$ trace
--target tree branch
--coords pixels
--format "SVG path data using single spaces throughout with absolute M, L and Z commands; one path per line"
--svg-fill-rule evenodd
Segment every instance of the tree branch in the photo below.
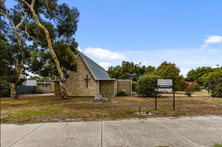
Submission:
M 59 18 L 52 14 L 47 2 L 47 0 L 45 0 L 46 6 L 50 15 L 52 18 L 56 18 L 61 21 L 63 22 L 63 20 Z
M 45 0 L 46 6 L 50 14 L 51 16 L 52 14 L 48 5 L 47 0 Z
M 24 33 L 28 35 L 28 38 L 32 39 L 32 40 L 41 44 L 42 43 L 31 36 L 30 37 L 28 31 L 27 33 L 27 28 L 25 26 L 25 31 L 20 32 L 19 34 L 20 34 Z
M 24 11 L 20 3 L 18 1 L 19 6 L 23 13 L 27 16 L 27 15 Z
M 32 10 L 35 4 L 35 0 L 32 0 L 31 5 Z
M 23 7 L 22 9 L 20 2 L 19 4 L 20 8 L 25 15 L 25 18 L 22 20 L 21 21 L 16 27 L 17 30 L 18 28 L 27 18 L 27 13 L 24 12 Z
M 1 12 L 0 13 L 0 14 L 6 17 L 6 14 L 5 14 Z
M 18 0 L 24 3 L 30 8 L 30 5 L 28 4 L 29 3 L 24 0 Z
M 15 59 L 13 61 L 16 68 L 18 65 L 18 60 L 14 57 L 16 56 L 13 56 L 11 57 Z
M 8 15 L 8 11 L 6 7 L 5 6 L 4 2 L 6 1 L 4 0 L 2 0 L 2 5 L 4 10 L 5 8 L 6 14 L 4 16 L 7 18 L 13 27 L 14 29 L 15 27 Z M 3 13 L 2 12 L 2 14 L 3 14 Z

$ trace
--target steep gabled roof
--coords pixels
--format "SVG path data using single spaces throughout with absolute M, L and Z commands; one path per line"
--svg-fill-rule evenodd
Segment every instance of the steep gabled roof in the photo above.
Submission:
M 80 51 L 79 54 L 76 56 L 80 56 L 86 65 L 89 70 L 92 74 L 95 80 L 117 80 L 114 78 L 110 78 L 108 74 L 103 67 L 102 67 L 89 58 L 82 53 Z

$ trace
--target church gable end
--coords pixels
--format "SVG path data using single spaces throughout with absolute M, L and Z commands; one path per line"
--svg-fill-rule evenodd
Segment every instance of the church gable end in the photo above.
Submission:
M 80 56 L 77 56 L 77 72 L 70 72 L 69 77 L 66 81 L 65 83 L 67 90 L 68 96 L 94 96 L 94 95 L 99 93 L 99 81 L 96 81 L 91 73 Z M 88 83 L 88 88 L 87 86 Z
M 76 60 L 77 60 L 77 72 L 70 72 L 69 74 L 69 78 L 66 79 L 65 84 L 67 91 L 68 96 L 95 96 L 95 94 L 101 94 L 105 97 L 115 97 L 115 96 L 118 92 L 123 91 L 128 95 L 132 95 L 132 80 L 128 79 L 129 80 L 119 80 L 121 79 L 116 80 L 115 78 L 110 78 L 105 69 L 83 54 L 79 53 Z M 55 84 L 55 95 L 57 95 L 61 92 L 59 92 L 58 82 L 56 83 Z

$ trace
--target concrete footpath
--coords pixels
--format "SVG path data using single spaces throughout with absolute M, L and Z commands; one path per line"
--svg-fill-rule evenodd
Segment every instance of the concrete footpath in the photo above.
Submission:
M 46 123 L 21 125 L 9 124 L 1 124 L 1 147 L 77 147 L 151 147 L 159 146 L 180 147 L 212 147 L 216 143 L 222 144 L 222 117 L 216 116 L 200 116 L 198 117 L 165 118 L 130 119 L 117 121 L 80 122 L 49 123 Z

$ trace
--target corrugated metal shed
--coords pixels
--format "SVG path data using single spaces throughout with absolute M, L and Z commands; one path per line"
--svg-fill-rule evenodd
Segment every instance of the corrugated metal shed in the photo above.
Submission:
M 79 52 L 80 57 L 81 57 L 88 68 L 92 74 L 95 80 L 117 80 L 114 78 L 110 78 L 108 74 L 103 67 L 102 67 L 89 58 L 83 54 L 84 53 Z

